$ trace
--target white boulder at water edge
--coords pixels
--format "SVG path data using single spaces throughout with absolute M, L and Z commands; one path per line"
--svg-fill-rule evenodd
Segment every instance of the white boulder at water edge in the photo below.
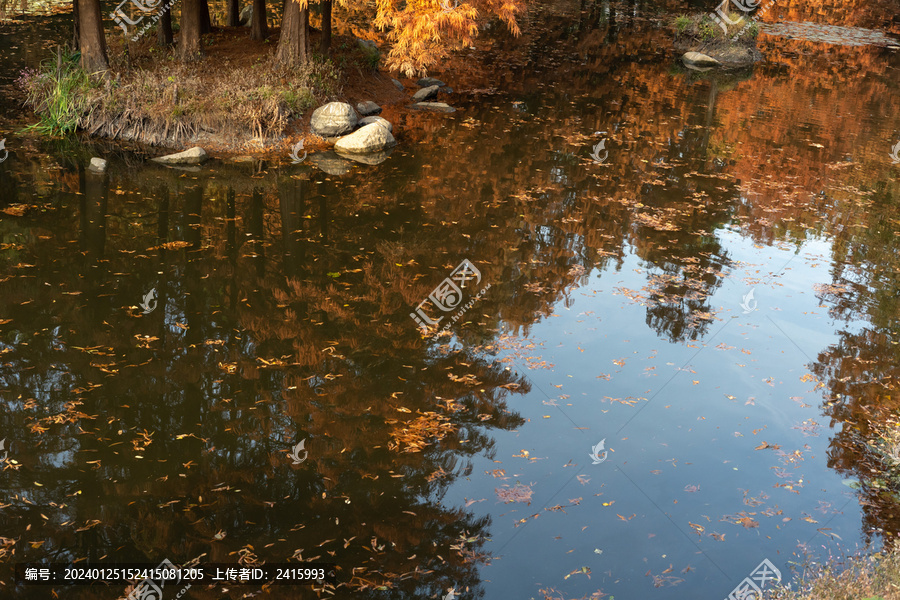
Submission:
M 341 138 L 335 144 L 335 151 L 339 153 L 354 154 L 363 154 L 381 151 L 392 147 L 397 144 L 392 134 L 386 127 L 377 122 L 366 125 L 360 129 L 351 134 Z
M 712 66 L 719 65 L 721 62 L 705 54 L 690 51 L 685 53 L 682 57 L 683 62 L 690 65 L 702 66 Z

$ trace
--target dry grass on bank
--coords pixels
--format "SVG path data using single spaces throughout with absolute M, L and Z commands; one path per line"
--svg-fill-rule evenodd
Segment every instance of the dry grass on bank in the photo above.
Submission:
M 807 566 L 803 577 L 794 590 L 782 589 L 766 590 L 766 600 L 900 600 L 900 550 L 895 550 L 868 556 L 852 557 L 839 563 Z
M 319 56 L 302 68 L 284 68 L 272 60 L 277 40 L 277 30 L 266 42 L 250 40 L 247 28 L 221 28 L 203 37 L 204 59 L 193 64 L 178 61 L 175 48 L 157 48 L 154 30 L 135 43 L 127 43 L 120 37 L 110 39 L 110 70 L 103 76 L 87 77 L 78 66 L 79 54 L 65 51 L 46 61 L 41 70 L 23 73 L 19 80 L 28 97 L 27 103 L 42 120 L 35 129 L 42 133 L 59 136 L 79 128 L 95 135 L 112 139 L 134 140 L 154 145 L 175 146 L 198 140 L 211 141 L 214 145 L 239 147 L 252 138 L 264 143 L 290 134 L 288 125 L 316 105 L 341 96 L 344 70 L 372 72 L 373 60 L 356 44 L 340 43 L 332 58 L 324 59 Z

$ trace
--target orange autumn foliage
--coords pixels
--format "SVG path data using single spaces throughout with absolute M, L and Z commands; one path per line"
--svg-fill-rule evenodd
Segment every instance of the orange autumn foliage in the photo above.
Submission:
M 504 22 L 512 33 L 517 36 L 521 33 L 515 16 L 525 11 L 525 3 L 521 0 L 472 0 L 462 3 L 458 0 L 378 0 L 374 24 L 378 28 L 387 31 L 387 36 L 392 46 L 387 58 L 387 66 L 392 70 L 401 72 L 405 75 L 426 74 L 428 68 L 440 62 L 453 49 L 472 45 L 479 30 L 479 23 L 495 16 Z

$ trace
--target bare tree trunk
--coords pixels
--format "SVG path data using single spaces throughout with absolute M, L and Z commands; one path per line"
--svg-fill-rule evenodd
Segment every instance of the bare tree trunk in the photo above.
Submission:
M 276 53 L 276 61 L 282 64 L 290 66 L 307 63 L 309 54 L 308 42 L 309 38 L 308 29 L 308 18 L 309 12 L 307 0 L 286 0 L 285 4 L 279 41 Z M 301 1 L 305 6 L 300 6 Z
M 263 40 L 267 38 L 269 33 L 268 30 L 266 12 L 266 5 L 265 0 L 253 0 L 252 16 L 251 39 L 258 40 Z
M 201 54 L 200 33 L 200 0 L 182 0 L 182 13 L 179 43 L 179 55 L 182 61 L 189 61 L 198 60 Z
M 212 29 L 211 22 L 211 17 L 209 7 L 208 0 L 200 0 L 200 34 L 206 34 L 210 33 Z
M 161 47 L 166 47 L 170 46 L 174 43 L 173 36 L 171 14 L 171 7 L 164 9 L 161 15 L 157 27 L 157 45 Z
M 239 27 L 240 25 L 239 17 L 240 9 L 240 5 L 239 0 L 227 0 L 227 26 L 232 27 Z
M 75 0 L 78 4 L 77 12 L 79 21 L 79 48 L 81 52 L 81 65 L 84 70 L 91 73 L 108 69 L 108 56 L 99 0 Z
M 80 39 L 79 28 L 79 15 L 78 4 L 77 0 L 73 2 L 73 48 L 80 48 L 80 44 L 79 37 Z
M 332 20 L 332 0 L 323 0 L 322 5 L 322 18 L 321 41 L 321 53 L 326 56 L 330 54 L 331 46 Z

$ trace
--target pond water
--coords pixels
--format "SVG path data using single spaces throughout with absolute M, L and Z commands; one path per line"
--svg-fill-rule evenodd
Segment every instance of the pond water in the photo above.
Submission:
M 872 468 L 869 432 L 899 407 L 900 168 L 890 155 L 900 138 L 897 49 L 761 36 L 769 61 L 735 74 L 695 73 L 678 65 L 661 25 L 686 7 L 581 3 L 546 6 L 517 40 L 492 29 L 449 73 L 456 114 L 394 113 L 399 145 L 385 162 L 328 175 L 312 162 L 212 160 L 191 171 L 146 162 L 156 152 L 87 140 L 42 141 L 6 133 L 8 157 L 0 166 L 0 398 L 0 436 L 9 455 L 0 474 L 0 556 L 6 565 L 27 561 L 237 562 L 315 560 L 338 565 L 337 587 L 278 587 L 266 597 L 444 598 L 450 588 L 468 598 L 724 598 L 766 558 L 788 579 L 808 552 L 818 559 L 886 541 L 900 530 L 897 498 Z M 30 23 L 36 37 L 13 37 L 13 26 L 0 27 L 6 84 L 67 32 L 61 16 Z M 458 308 L 447 312 L 421 305 L 447 331 L 425 337 L 411 314 L 467 260 L 470 279 L 457 296 L 432 296 Z M 183 598 L 238 598 L 259 587 L 193 586 Z M 58 587 L 60 598 L 118 598 L 126 588 Z M 5 576 L 3 596 L 46 599 L 49 588 L 16 586 Z M 107 176 L 85 171 L 91 155 L 110 159 Z M 6 116 L 4 131 L 21 128 L 25 115 Z

